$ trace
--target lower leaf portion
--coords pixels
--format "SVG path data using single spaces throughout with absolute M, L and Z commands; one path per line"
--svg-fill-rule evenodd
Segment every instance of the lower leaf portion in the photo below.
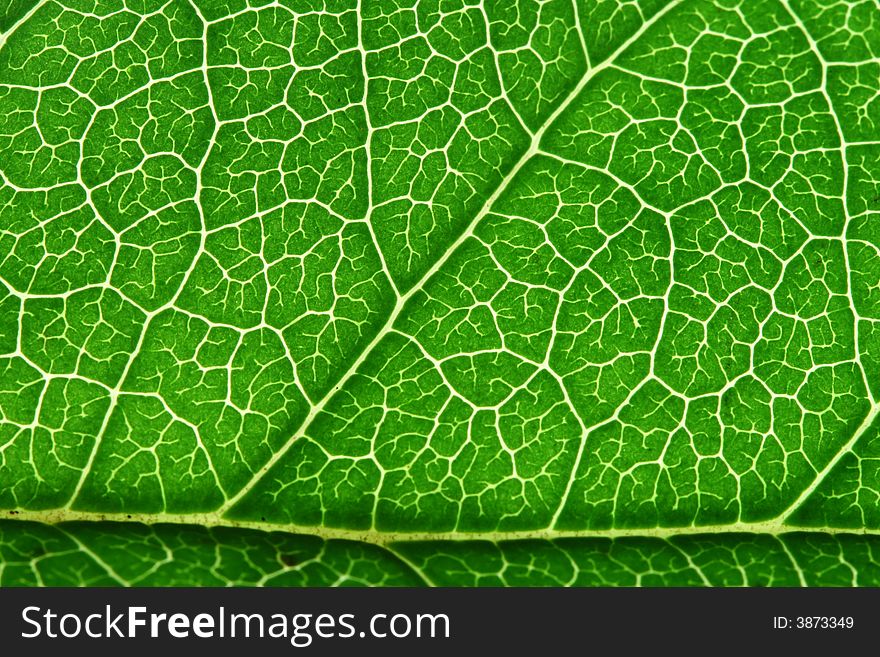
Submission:
M 797 531 L 778 533 L 718 533 L 639 536 L 504 540 L 425 540 L 378 543 L 239 528 L 162 523 L 73 521 L 53 524 L 11 519 L 0 521 L 0 586 L 579 586 L 880 586 L 880 535 Z
M 128 522 L 66 522 L 52 525 L 26 521 L 0 520 L 0 586 L 369 586 L 417 586 L 426 584 L 413 570 L 388 551 L 367 543 L 234 528 L 171 524 L 150 525 Z
M 682 535 L 669 537 L 567 538 L 550 541 L 528 541 L 397 544 L 393 547 L 427 578 L 438 585 L 453 586 L 849 586 L 880 586 L 880 536 L 792 532 L 776 535 L 739 533 Z

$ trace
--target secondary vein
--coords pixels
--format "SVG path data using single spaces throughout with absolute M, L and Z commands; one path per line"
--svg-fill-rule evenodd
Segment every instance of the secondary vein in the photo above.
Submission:
M 318 416 L 333 397 L 359 369 L 369 355 L 389 332 L 411 298 L 438 272 L 465 241 L 472 235 L 475 228 L 489 212 L 497 199 L 528 161 L 539 152 L 541 139 L 548 129 L 597 74 L 612 64 L 614 60 L 663 17 L 684 0 L 673 0 L 648 20 L 633 34 L 602 62 L 590 68 L 586 72 L 566 97 L 533 135 L 529 147 L 507 174 L 466 228 L 444 253 L 408 292 L 399 296 L 394 308 L 385 323 L 337 382 L 310 410 L 298 429 L 288 440 L 254 475 L 246 484 L 221 507 L 218 513 L 222 515 L 228 511 L 253 489 L 271 469 L 289 450 L 294 443 L 306 434 L 313 420 Z

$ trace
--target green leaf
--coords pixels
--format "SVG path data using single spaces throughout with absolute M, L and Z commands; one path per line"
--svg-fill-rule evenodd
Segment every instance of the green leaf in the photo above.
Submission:
M 681 0 L 413 1 L 360 0 L 14 0 L 0 15 L 0 504 L 0 585 L 334 585 L 878 585 L 880 578 L 880 289 L 880 10 L 872 0 Z

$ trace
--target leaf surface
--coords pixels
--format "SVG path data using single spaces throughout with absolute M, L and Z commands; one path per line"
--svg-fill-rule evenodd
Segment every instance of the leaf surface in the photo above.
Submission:
M 756 2 L 577 0 L 470 2 L 171 0 L 15 0 L 0 18 L 0 504 L 0 584 L 606 584 L 875 584 L 880 510 L 880 67 L 880 11 L 872 0 L 764 0 Z

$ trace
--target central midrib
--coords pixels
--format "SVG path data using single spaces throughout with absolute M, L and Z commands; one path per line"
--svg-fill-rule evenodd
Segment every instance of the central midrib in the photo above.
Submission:
M 680 536 L 713 535 L 739 535 L 743 534 L 773 536 L 795 533 L 806 533 L 818 535 L 859 535 L 880 536 L 880 529 L 799 526 L 785 524 L 779 520 L 711 525 L 695 525 L 679 527 L 658 527 L 563 530 L 543 529 L 475 532 L 383 531 L 372 529 L 351 529 L 251 521 L 232 520 L 217 513 L 190 514 L 111 514 L 61 509 L 11 512 L 0 517 L 18 521 L 30 521 L 53 525 L 66 522 L 121 523 L 160 525 L 164 524 L 251 530 L 313 536 L 326 540 L 350 540 L 382 546 L 407 542 L 441 541 L 446 542 L 480 541 L 499 542 L 526 540 L 553 540 L 579 538 L 609 539 L 622 538 L 652 538 L 667 539 Z
M 619 56 L 665 15 L 685 0 L 674 0 L 643 23 L 641 27 L 599 64 L 590 67 L 568 94 L 533 135 L 529 147 L 509 171 L 462 233 L 409 290 L 398 297 L 396 304 L 385 323 L 331 389 L 317 403 L 313 404 L 307 416 L 288 440 L 254 475 L 250 480 L 216 512 L 223 515 L 249 493 L 263 477 L 289 450 L 294 442 L 305 435 L 314 419 L 318 416 L 333 397 L 359 369 L 369 355 L 389 332 L 408 302 L 445 264 L 451 256 L 472 235 L 475 228 L 491 209 L 497 199 L 522 168 L 539 150 L 540 141 L 547 130 L 574 100 L 593 77 L 613 63 Z

